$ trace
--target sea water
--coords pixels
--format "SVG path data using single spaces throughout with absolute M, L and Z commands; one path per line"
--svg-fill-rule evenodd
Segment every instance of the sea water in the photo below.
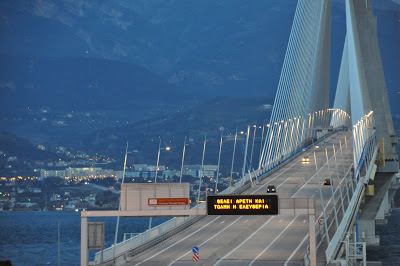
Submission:
M 58 265 L 58 227 L 60 234 L 59 242 L 60 246 L 60 265 L 80 265 L 80 235 L 81 225 L 79 212 L 0 212 L 0 260 L 10 260 L 13 265 Z M 149 218 L 120 218 L 118 233 L 118 242 L 122 242 L 124 233 L 137 233 L 145 231 L 149 225 Z M 114 242 L 117 217 L 90 218 L 88 222 L 105 222 L 105 248 L 110 247 Z M 154 218 L 152 224 L 153 227 L 169 219 L 170 218 Z M 98 250 L 90 252 L 90 260 L 94 260 L 94 254 Z
M 80 265 L 80 213 L 76 212 L 0 212 L 0 260 L 9 260 L 15 265 L 57 265 L 58 261 L 58 222 L 60 222 L 59 226 L 60 238 L 60 265 Z M 400 265 L 400 209 L 395 209 L 391 214 L 388 225 L 380 226 L 376 226 L 376 233 L 381 237 L 381 246 L 377 247 L 368 248 L 367 253 L 367 261 L 382 261 L 384 265 Z M 145 231 L 148 227 L 149 222 L 149 218 L 121 218 L 118 232 L 118 242 L 122 241 L 124 233 L 137 233 Z M 105 222 L 105 244 L 106 248 L 111 246 L 114 242 L 116 221 L 117 217 L 107 217 L 103 218 L 90 218 L 89 221 Z M 152 226 L 156 226 L 169 218 L 154 218 Z M 90 251 L 90 260 L 93 260 L 95 251 Z

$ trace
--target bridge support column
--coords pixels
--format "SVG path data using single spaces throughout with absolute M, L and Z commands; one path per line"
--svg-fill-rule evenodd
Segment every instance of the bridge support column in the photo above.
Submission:
M 88 251 L 88 218 L 86 217 L 81 217 L 81 266 L 85 266 L 88 265 L 89 258 Z
M 389 202 L 388 195 L 388 190 L 385 194 L 385 195 L 382 200 L 382 202 L 375 219 L 377 224 L 387 224 L 386 215 L 390 212 L 391 208 L 391 202 Z
M 376 218 L 379 224 L 379 219 L 385 219 L 385 213 L 389 212 L 391 208 L 391 200 L 389 196 L 388 190 L 394 178 L 394 172 L 377 172 L 374 179 L 375 192 L 373 196 L 365 196 L 365 202 L 361 209 L 361 213 L 359 221 L 358 219 L 359 231 L 360 235 L 359 236 L 360 241 L 366 242 L 368 246 L 378 246 L 380 242 L 379 236 L 375 236 L 375 232 Z
M 379 246 L 380 242 L 380 237 L 375 235 L 375 219 L 370 220 L 366 220 L 362 219 L 358 221 L 359 229 L 359 234 L 360 232 L 359 239 L 364 242 L 365 242 L 370 246 Z
M 311 214 L 310 212 L 308 217 L 309 225 L 309 231 L 310 241 L 309 245 L 310 249 L 310 266 L 316 266 L 316 241 L 315 222 L 315 208 Z

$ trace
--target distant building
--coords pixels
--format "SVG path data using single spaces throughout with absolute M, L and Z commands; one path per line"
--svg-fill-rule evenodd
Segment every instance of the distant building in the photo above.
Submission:
M 132 165 L 135 171 L 143 171 L 148 170 L 147 168 L 147 164 L 134 164 Z
M 141 177 L 141 173 L 143 172 L 137 171 L 134 171 L 130 172 L 125 172 L 125 177 L 137 178 Z
M 50 177 L 58 177 L 65 178 L 67 175 L 65 170 L 51 170 L 41 169 L 40 172 L 40 176 L 42 179 Z
M 162 172 L 162 176 L 165 178 L 170 178 L 174 176 L 180 176 L 180 171 L 174 170 L 166 170 Z
M 51 170 L 41 169 L 41 179 L 46 178 L 51 176 L 55 176 L 63 178 L 68 179 L 74 178 L 78 180 L 84 180 L 88 179 L 101 178 L 112 177 L 116 179 L 121 179 L 124 171 L 117 171 L 110 169 L 104 169 L 97 167 L 70 168 L 63 170 Z

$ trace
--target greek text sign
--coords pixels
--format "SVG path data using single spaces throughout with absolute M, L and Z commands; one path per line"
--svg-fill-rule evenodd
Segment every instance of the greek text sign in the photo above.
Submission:
M 207 197 L 207 207 L 208 215 L 277 215 L 279 212 L 278 199 L 278 195 L 225 195 L 217 196 L 213 195 Z
M 151 206 L 160 206 L 164 205 L 168 206 L 175 205 L 188 205 L 189 203 L 189 199 L 187 198 L 149 198 L 148 201 L 148 205 Z

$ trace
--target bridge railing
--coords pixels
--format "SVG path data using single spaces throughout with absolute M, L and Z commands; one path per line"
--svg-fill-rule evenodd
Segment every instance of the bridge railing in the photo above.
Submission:
M 132 256 L 143 251 L 147 248 L 160 242 L 164 241 L 163 235 L 167 232 L 173 235 L 184 229 L 194 223 L 198 221 L 201 216 L 189 216 L 187 217 L 175 217 L 169 220 L 142 233 L 136 235 L 108 248 L 103 250 L 103 259 L 101 256 L 101 252 L 95 253 L 94 265 L 97 265 L 103 263 L 111 262 L 115 259 L 125 256 Z M 193 209 L 205 209 L 207 204 L 202 203 L 192 208 Z M 129 251 L 134 249 L 136 249 L 133 253 Z M 173 229 L 177 229 L 174 232 Z
M 360 152 L 358 161 L 352 181 L 356 184 L 356 186 L 349 204 L 339 226 L 335 232 L 325 252 L 326 253 L 327 263 L 334 259 L 334 257 L 338 251 L 338 249 L 343 242 L 347 231 L 354 220 L 355 214 L 361 202 L 361 198 L 362 194 L 365 189 L 365 186 L 368 182 L 376 157 L 378 151 L 378 147 L 376 139 L 376 133 L 377 132 L 373 131 L 369 138 L 365 142 L 363 146 L 359 148 Z M 361 176 L 362 173 L 365 176 Z

